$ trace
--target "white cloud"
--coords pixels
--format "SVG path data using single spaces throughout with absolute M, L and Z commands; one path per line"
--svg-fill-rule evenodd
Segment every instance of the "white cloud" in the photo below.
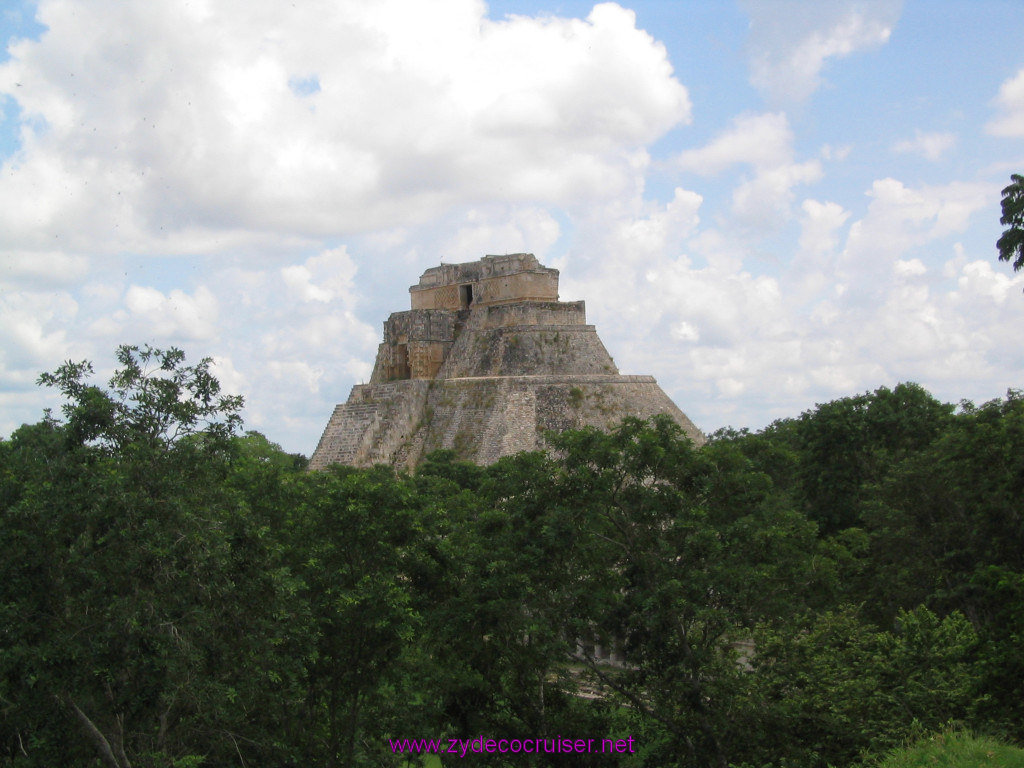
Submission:
M 851 145 L 843 145 L 838 147 L 834 147 L 829 144 L 824 144 L 820 151 L 821 158 L 825 160 L 836 160 L 841 161 L 846 159 L 852 150 Z
M 921 260 L 916 258 L 907 260 L 899 259 L 894 263 L 894 271 L 897 277 L 904 278 L 910 278 L 920 276 L 926 274 L 927 269 Z
M 731 127 L 702 148 L 685 151 L 678 156 L 676 161 L 679 168 L 706 175 L 716 174 L 735 164 L 747 164 L 759 169 L 776 167 L 791 162 L 793 154 L 793 134 L 785 113 L 742 114 L 735 118 Z
M 4 330 L 5 345 L 0 353 L 5 378 L 11 377 L 18 382 L 34 381 L 41 368 L 72 357 L 72 347 L 68 332 L 77 318 L 80 306 L 68 292 L 0 291 L 0 325 Z
M 29 251 L 25 250 L 5 251 L 0 247 L 0 283 L 7 281 L 26 287 L 42 287 L 65 286 L 78 282 L 86 275 L 88 268 L 88 258 L 79 254 L 71 254 L 59 251 Z
M 299 361 L 284 362 L 276 361 L 270 361 L 267 367 L 272 377 L 292 385 L 301 387 L 303 391 L 316 394 L 319 390 L 319 384 L 324 372 L 308 363 Z
M 678 316 L 681 322 L 688 324 L 699 331 L 702 341 L 716 347 L 742 346 L 752 334 L 762 339 L 785 331 L 784 311 L 778 282 L 773 278 L 765 276 L 753 276 L 744 272 L 723 272 L 713 268 L 695 269 L 682 259 L 665 264 L 648 273 L 648 282 L 657 286 L 658 298 L 670 316 Z
M 239 371 L 231 357 L 227 356 L 215 356 L 212 363 L 211 370 L 221 385 L 221 393 L 233 395 L 243 394 L 249 391 L 249 380 L 243 373 Z
M 972 371 L 995 371 L 992 355 L 1017 318 L 1024 322 L 1024 303 L 1009 300 L 1024 284 L 1024 275 L 1011 279 L 964 256 L 963 244 L 947 242 L 967 231 L 973 214 L 991 203 L 993 191 L 988 184 L 959 182 L 929 186 L 909 186 L 895 179 L 880 179 L 871 186 L 867 211 L 859 217 L 838 202 L 807 199 L 799 207 L 800 234 L 794 258 L 780 274 L 754 272 L 763 267 L 757 245 L 732 227 L 702 227 L 698 219 L 681 237 L 661 237 L 656 222 L 668 209 L 609 208 L 584 223 L 587 260 L 572 260 L 562 276 L 571 280 L 576 295 L 587 299 L 588 314 L 624 373 L 653 373 L 681 407 L 702 425 L 765 423 L 768 414 L 792 416 L 818 402 L 908 380 L 958 393 L 971 391 Z M 790 163 L 791 157 L 779 150 L 757 156 L 745 149 L 732 155 Z M 941 278 L 945 261 L 953 271 L 954 293 Z M 720 156 L 707 166 L 726 166 Z
M 172 0 L 111 5 L 101 0 L 67 3 L 41 0 L 38 17 L 48 28 L 39 41 L 19 41 L 0 70 L 0 90 L 18 102 L 24 120 L 22 152 L 6 161 L 0 180 L 0 223 L 11 245 L 34 250 L 55 238 L 117 253 L 126 249 L 165 252 L 222 249 L 226 232 L 253 229 L 265 237 L 337 235 L 429 220 L 459 203 L 534 200 L 564 204 L 616 194 L 635 184 L 637 149 L 691 118 L 688 92 L 674 77 L 664 46 L 636 27 L 636 15 L 612 3 L 597 5 L 586 20 L 517 17 L 490 22 L 479 0 L 452 0 L 427 4 L 405 0 L 288 5 L 209 4 L 201 14 Z M 296 81 L 319 85 L 295 90 Z
M 963 265 L 958 281 L 958 289 L 954 295 L 955 299 L 962 300 L 968 297 L 993 302 L 997 305 L 1003 304 L 1008 297 L 1016 293 L 1016 298 L 1020 298 L 1021 289 L 1024 285 L 1024 275 L 1018 275 L 1011 277 L 993 270 L 990 263 L 982 261 L 974 261 Z
M 589 312 L 592 308 L 600 314 L 615 307 L 615 321 L 621 328 L 651 326 L 657 323 L 668 305 L 658 302 L 652 292 L 652 280 L 656 288 L 659 278 L 656 270 L 666 264 L 667 254 L 678 254 L 685 241 L 697 230 L 703 197 L 682 187 L 674 189 L 672 201 L 659 205 L 633 198 L 626 201 L 616 201 L 600 208 L 586 210 L 575 224 L 582 242 L 567 261 L 561 275 L 560 290 L 563 299 L 585 299 Z M 686 256 L 678 256 L 678 260 L 690 263 Z M 632 297 L 646 297 L 638 301 Z
M 308 454 L 336 403 L 345 401 L 352 383 L 367 378 L 379 339 L 376 317 L 372 326 L 356 316 L 363 301 L 367 276 L 359 272 L 347 246 L 338 246 L 290 263 L 261 269 L 233 267 L 214 273 L 208 285 L 221 308 L 218 337 L 211 352 L 220 367 L 223 360 L 234 388 L 246 397 L 245 420 L 253 428 L 266 430 L 273 426 L 274 440 Z
M 802 203 L 801 232 L 799 243 L 799 253 L 811 256 L 821 256 L 834 250 L 838 243 L 838 231 L 850 217 L 850 212 L 835 202 L 821 202 L 808 198 Z
M 301 265 L 293 265 L 285 267 L 280 270 L 281 277 L 287 287 L 300 301 L 326 303 L 338 300 L 351 301 L 353 282 L 356 268 L 345 247 L 343 246 L 309 258 Z
M 918 154 L 933 162 L 941 159 L 942 155 L 956 144 L 956 135 L 949 133 L 924 133 L 917 129 L 914 139 L 897 142 L 893 147 L 893 152 Z
M 752 84 L 774 101 L 803 101 L 822 85 L 821 73 L 830 60 L 842 59 L 857 51 L 881 46 L 888 41 L 901 10 L 902 0 L 878 0 L 807 3 L 800 0 L 745 0 L 741 3 L 750 16 L 750 63 Z
M 1012 77 L 1002 83 L 999 89 L 995 102 L 998 112 L 997 117 L 988 123 L 986 127 L 988 133 L 998 136 L 1016 138 L 1024 137 L 1024 67 Z
M 628 254 L 642 255 L 646 259 L 672 249 L 685 238 L 695 231 L 699 223 L 699 210 L 703 202 L 703 197 L 692 191 L 677 187 L 674 191 L 673 199 L 663 207 L 650 211 L 648 215 L 629 219 L 622 223 L 618 236 L 625 246 L 619 258 L 629 258 Z
M 892 263 L 910 249 L 935 239 L 964 231 L 972 214 L 991 203 L 993 188 L 987 183 L 955 182 L 945 185 L 909 188 L 896 179 L 887 178 L 874 181 L 868 194 L 871 199 L 867 215 L 852 225 L 843 255 L 843 267 L 848 272 L 870 274 Z
M 812 183 L 821 179 L 823 174 L 820 162 L 815 159 L 802 163 L 794 163 L 760 171 L 754 178 L 739 185 L 733 192 L 733 212 L 739 222 L 749 228 L 763 231 L 772 229 L 788 218 L 794 197 L 793 188 L 798 185 Z
M 700 333 L 696 326 L 687 321 L 680 321 L 673 325 L 671 331 L 672 338 L 679 341 L 688 342 L 697 342 L 700 338 Z
M 557 220 L 546 209 L 535 207 L 516 207 L 510 211 L 505 206 L 473 207 L 466 211 L 463 218 L 440 243 L 440 258 L 447 262 L 458 262 L 475 260 L 486 254 L 529 252 L 533 253 L 543 260 L 545 254 L 557 241 L 561 233 L 561 228 Z
M 128 312 L 115 316 L 126 328 L 130 327 L 132 332 L 156 340 L 208 340 L 217 336 L 218 302 L 210 289 L 200 285 L 192 295 L 176 288 L 167 294 L 150 287 L 131 285 L 125 294 L 123 302 Z
M 738 164 L 749 165 L 754 169 L 754 177 L 741 179 L 733 192 L 733 214 L 740 225 L 749 229 L 770 230 L 789 217 L 794 186 L 815 182 L 822 177 L 821 162 L 816 159 L 800 163 L 794 161 L 794 136 L 785 113 L 752 114 L 738 116 L 729 128 L 703 147 L 682 152 L 674 161 L 678 168 L 712 176 Z

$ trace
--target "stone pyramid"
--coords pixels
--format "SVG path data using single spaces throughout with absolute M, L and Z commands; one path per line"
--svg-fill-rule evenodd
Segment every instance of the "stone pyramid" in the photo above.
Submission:
M 380 463 L 411 469 L 433 449 L 454 449 L 460 458 L 487 465 L 507 455 L 544 446 L 543 432 L 591 425 L 606 430 L 628 416 L 646 418 L 668 413 L 696 443 L 704 442 L 700 432 L 650 376 L 621 376 L 593 326 L 586 324 L 584 302 L 558 302 L 558 270 L 542 266 L 532 254 L 513 254 L 430 268 L 410 290 L 412 310 L 393 313 L 386 322 L 370 383 L 354 386 L 347 402 L 336 406 L 309 464 L 313 470 L 336 463 L 365 467 Z

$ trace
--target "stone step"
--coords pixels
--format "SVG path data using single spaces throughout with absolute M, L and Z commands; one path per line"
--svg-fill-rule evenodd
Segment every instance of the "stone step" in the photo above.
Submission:
M 367 445 L 372 445 L 382 425 L 381 405 L 370 403 L 344 403 L 336 408 L 322 439 L 323 446 L 318 452 L 318 464 L 325 466 L 335 463 L 352 464 Z

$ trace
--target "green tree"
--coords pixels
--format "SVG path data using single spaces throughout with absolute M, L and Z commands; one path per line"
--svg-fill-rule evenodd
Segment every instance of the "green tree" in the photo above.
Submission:
M 244 435 L 235 437 L 233 441 L 237 461 L 253 465 L 266 467 L 272 471 L 279 470 L 286 472 L 306 470 L 309 460 L 301 454 L 291 454 L 284 451 L 279 444 L 273 442 L 260 432 L 249 430 Z
M 277 724 L 294 701 L 296 675 L 280 650 L 292 613 L 294 586 L 280 566 L 265 530 L 250 514 L 243 497 L 224 482 L 231 472 L 230 438 L 239 421 L 240 398 L 222 396 L 206 361 L 187 367 L 179 350 L 123 347 L 117 353 L 122 366 L 106 389 L 88 383 L 89 363 L 68 363 L 39 381 L 59 388 L 67 399 L 64 423 L 51 418 L 17 430 L 0 455 L 4 490 L 0 512 L 0 548 L 19 556 L 0 559 L 0 690 L 5 714 L 0 723 L 0 759 L 24 765 L 104 765 L 116 768 L 197 764 L 201 757 L 223 763 L 243 755 L 257 762 L 287 763 Z
M 1024 670 L 1018 650 L 1024 631 L 1024 511 L 1020 501 L 1024 492 L 1024 396 L 1011 390 L 1005 398 L 977 406 L 965 402 L 942 435 L 930 447 L 894 466 L 885 482 L 878 487 L 875 505 L 864 515 L 872 542 L 867 582 L 875 585 L 873 592 L 864 591 L 870 602 L 891 612 L 923 602 L 942 614 L 958 610 L 968 618 L 980 636 L 983 679 L 979 681 L 979 716 L 984 724 L 1008 723 L 1007 735 L 1020 739 L 1024 712 Z
M 860 527 L 865 503 L 871 498 L 872 488 L 883 479 L 892 466 L 906 457 L 927 447 L 947 426 L 954 407 L 939 402 L 917 384 L 901 383 L 891 390 L 883 386 L 873 392 L 818 405 L 814 410 L 802 414 L 795 427 L 804 512 L 818 523 L 823 534 L 830 535 L 851 527 Z
M 1024 176 L 1012 173 L 1011 177 L 1012 183 L 1002 190 L 1002 215 L 999 222 L 1007 228 L 996 243 L 1001 261 L 1012 262 L 1015 272 L 1024 268 Z
M 975 736 L 968 732 L 953 730 L 946 730 L 921 739 L 915 743 L 894 749 L 880 759 L 871 763 L 872 768 L 927 768 L 940 765 L 949 768 L 974 768 L 985 765 L 1000 766 L 1004 768 L 1024 768 L 1024 749 L 983 736 Z
M 860 756 L 882 753 L 910 737 L 967 718 L 974 700 L 973 656 L 979 641 L 969 622 L 958 612 L 942 618 L 922 606 L 899 614 L 893 631 L 881 631 L 863 618 L 855 607 L 847 606 L 811 615 L 782 626 L 757 632 L 749 706 L 756 708 L 757 727 L 752 730 L 750 765 L 759 756 L 770 755 L 777 765 L 796 765 L 810 768 L 851 764 Z
M 44 373 L 38 378 L 41 385 L 57 388 L 68 401 L 63 407 L 69 441 L 81 445 L 94 445 L 111 454 L 123 454 L 129 451 L 167 451 L 189 436 L 200 436 L 207 441 L 226 440 L 241 427 L 240 411 L 244 403 L 242 396 L 221 395 L 219 382 L 210 370 L 212 358 L 205 358 L 193 366 L 186 366 L 184 352 L 175 348 L 160 350 L 147 345 L 142 347 L 123 345 L 117 349 L 116 357 L 121 366 L 111 379 L 107 391 L 87 382 L 94 369 L 89 362 L 67 362 L 52 373 Z
M 305 666 L 302 717 L 307 726 L 301 742 L 304 765 L 347 766 L 379 762 L 386 753 L 385 737 L 395 719 L 395 697 L 388 695 L 389 687 L 401 686 L 400 659 L 416 638 L 421 618 L 417 610 L 412 583 L 422 540 L 430 535 L 421 528 L 411 485 L 385 465 L 366 470 L 336 466 L 294 479 L 294 512 L 289 520 L 288 543 L 293 569 L 303 582 L 299 597 L 309 610 L 311 639 Z
M 576 681 L 569 672 L 576 639 L 564 633 L 564 587 L 573 581 L 575 523 L 553 494 L 557 462 L 541 453 L 522 453 L 482 469 L 454 461 L 451 453 L 439 452 L 419 468 L 416 478 L 424 511 L 437 520 L 424 569 L 415 579 L 422 606 L 422 633 L 413 657 L 419 692 L 420 728 L 433 722 L 431 733 L 486 734 L 491 738 L 554 737 L 561 733 L 603 733 L 606 706 L 575 697 Z M 544 765 L 543 756 L 474 755 L 474 759 L 488 765 Z M 588 765 L 587 756 L 562 756 L 562 765 Z
M 629 419 L 609 434 L 593 430 L 570 431 L 550 438 L 559 458 L 551 480 L 538 480 L 529 487 L 541 490 L 546 507 L 556 509 L 569 525 L 559 537 L 571 558 L 567 576 L 557 590 L 565 636 L 581 640 L 579 660 L 607 700 L 621 705 L 646 744 L 645 760 L 658 765 L 725 766 L 744 753 L 748 724 L 735 717 L 746 685 L 742 662 L 745 644 L 758 621 L 778 621 L 801 604 L 800 594 L 820 578 L 810 566 L 816 556 L 820 572 L 829 570 L 828 557 L 820 557 L 814 524 L 778 501 L 770 476 L 752 469 L 749 459 L 728 440 L 698 451 L 670 419 L 656 419 L 651 425 Z M 624 654 L 625 666 L 609 665 L 599 647 Z

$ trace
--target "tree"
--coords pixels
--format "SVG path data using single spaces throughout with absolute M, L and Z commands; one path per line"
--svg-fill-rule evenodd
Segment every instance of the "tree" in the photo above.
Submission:
M 225 764 L 243 755 L 250 764 L 287 764 L 276 730 L 284 712 L 293 711 L 300 674 L 291 672 L 286 636 L 292 623 L 294 586 L 274 552 L 272 538 L 251 514 L 243 496 L 225 482 L 232 470 L 232 440 L 242 399 L 221 396 L 207 360 L 188 367 L 181 352 L 122 346 L 117 355 L 122 364 L 107 390 L 89 383 L 90 363 L 68 363 L 39 381 L 59 388 L 67 398 L 64 423 L 52 418 L 17 430 L 0 451 L 0 551 L 10 554 L 0 560 L 0 764 L 85 766 L 100 764 L 113 768 L 196 765 L 203 755 L 213 764 Z
M 969 732 L 947 729 L 942 732 L 930 735 L 913 744 L 902 746 L 893 750 L 875 764 L 879 768 L 905 768 L 909 766 L 928 766 L 943 765 L 949 768 L 974 768 L 981 765 L 998 765 L 1010 768 L 1021 768 L 1024 764 L 1024 750 L 987 736 L 977 736 Z
M 532 482 L 547 508 L 558 509 L 567 529 L 556 537 L 569 559 L 568 576 L 556 590 L 562 616 L 563 636 L 581 640 L 578 662 L 604 693 L 604 702 L 615 702 L 631 720 L 634 734 L 641 734 L 649 764 L 681 766 L 726 766 L 744 754 L 748 724 L 736 719 L 737 706 L 746 686 L 742 649 L 757 622 L 779 620 L 796 609 L 810 585 L 830 581 L 828 558 L 820 552 L 814 524 L 779 500 L 769 475 L 755 470 L 740 448 L 725 440 L 697 450 L 669 417 L 658 417 L 650 425 L 631 418 L 609 434 L 589 428 L 548 437 L 559 456 L 556 467 Z M 605 663 L 605 649 L 624 656 L 626 664 L 621 668 Z
M 962 721 L 967 715 L 974 699 L 973 656 L 979 640 L 967 619 L 957 611 L 941 618 L 923 606 L 899 613 L 892 631 L 882 631 L 863 618 L 858 607 L 841 606 L 835 610 L 810 615 L 776 629 L 763 628 L 755 634 L 757 651 L 753 658 L 752 700 L 758 728 L 751 728 L 752 749 L 747 759 L 770 754 L 778 765 L 797 765 L 809 768 L 853 764 L 859 754 L 878 753 L 895 746 L 921 730 L 935 730 L 952 721 Z
M 1011 174 L 1012 183 L 1002 190 L 1002 215 L 999 222 L 1008 227 L 997 242 L 1000 260 L 1012 262 L 1015 271 L 1021 270 L 1024 266 L 1024 176 L 1017 174 Z
M 69 439 L 80 444 L 94 445 L 112 454 L 149 449 L 167 449 L 191 436 L 202 436 L 208 440 L 225 440 L 235 434 L 241 425 L 240 411 L 244 403 L 242 396 L 221 395 L 219 382 L 210 370 L 212 358 L 204 358 L 195 365 L 186 367 L 184 352 L 176 348 L 161 350 L 152 347 L 121 345 L 116 352 L 117 361 L 123 366 L 111 378 L 109 391 L 88 383 L 87 378 L 94 372 L 90 362 L 67 362 L 51 373 L 42 373 L 38 384 L 59 389 L 69 402 L 63 406 Z
M 305 665 L 304 700 L 300 710 L 307 726 L 303 739 L 303 764 L 328 766 L 379 763 L 389 712 L 382 704 L 388 686 L 395 682 L 402 653 L 413 640 L 421 619 L 414 603 L 412 581 L 421 540 L 430 536 L 420 528 L 410 484 L 384 465 L 365 470 L 339 466 L 294 478 L 296 494 L 288 532 L 293 571 L 303 580 L 299 596 L 308 607 L 312 640 Z
M 940 435 L 949 421 L 954 406 L 938 402 L 918 384 L 901 383 L 892 390 L 882 387 L 873 392 L 820 404 L 812 411 L 805 412 L 796 423 L 795 432 L 798 442 L 800 474 L 805 513 L 818 523 L 823 534 L 832 535 L 847 528 L 860 526 L 862 513 L 875 485 L 883 478 L 893 465 L 909 455 L 922 450 Z

